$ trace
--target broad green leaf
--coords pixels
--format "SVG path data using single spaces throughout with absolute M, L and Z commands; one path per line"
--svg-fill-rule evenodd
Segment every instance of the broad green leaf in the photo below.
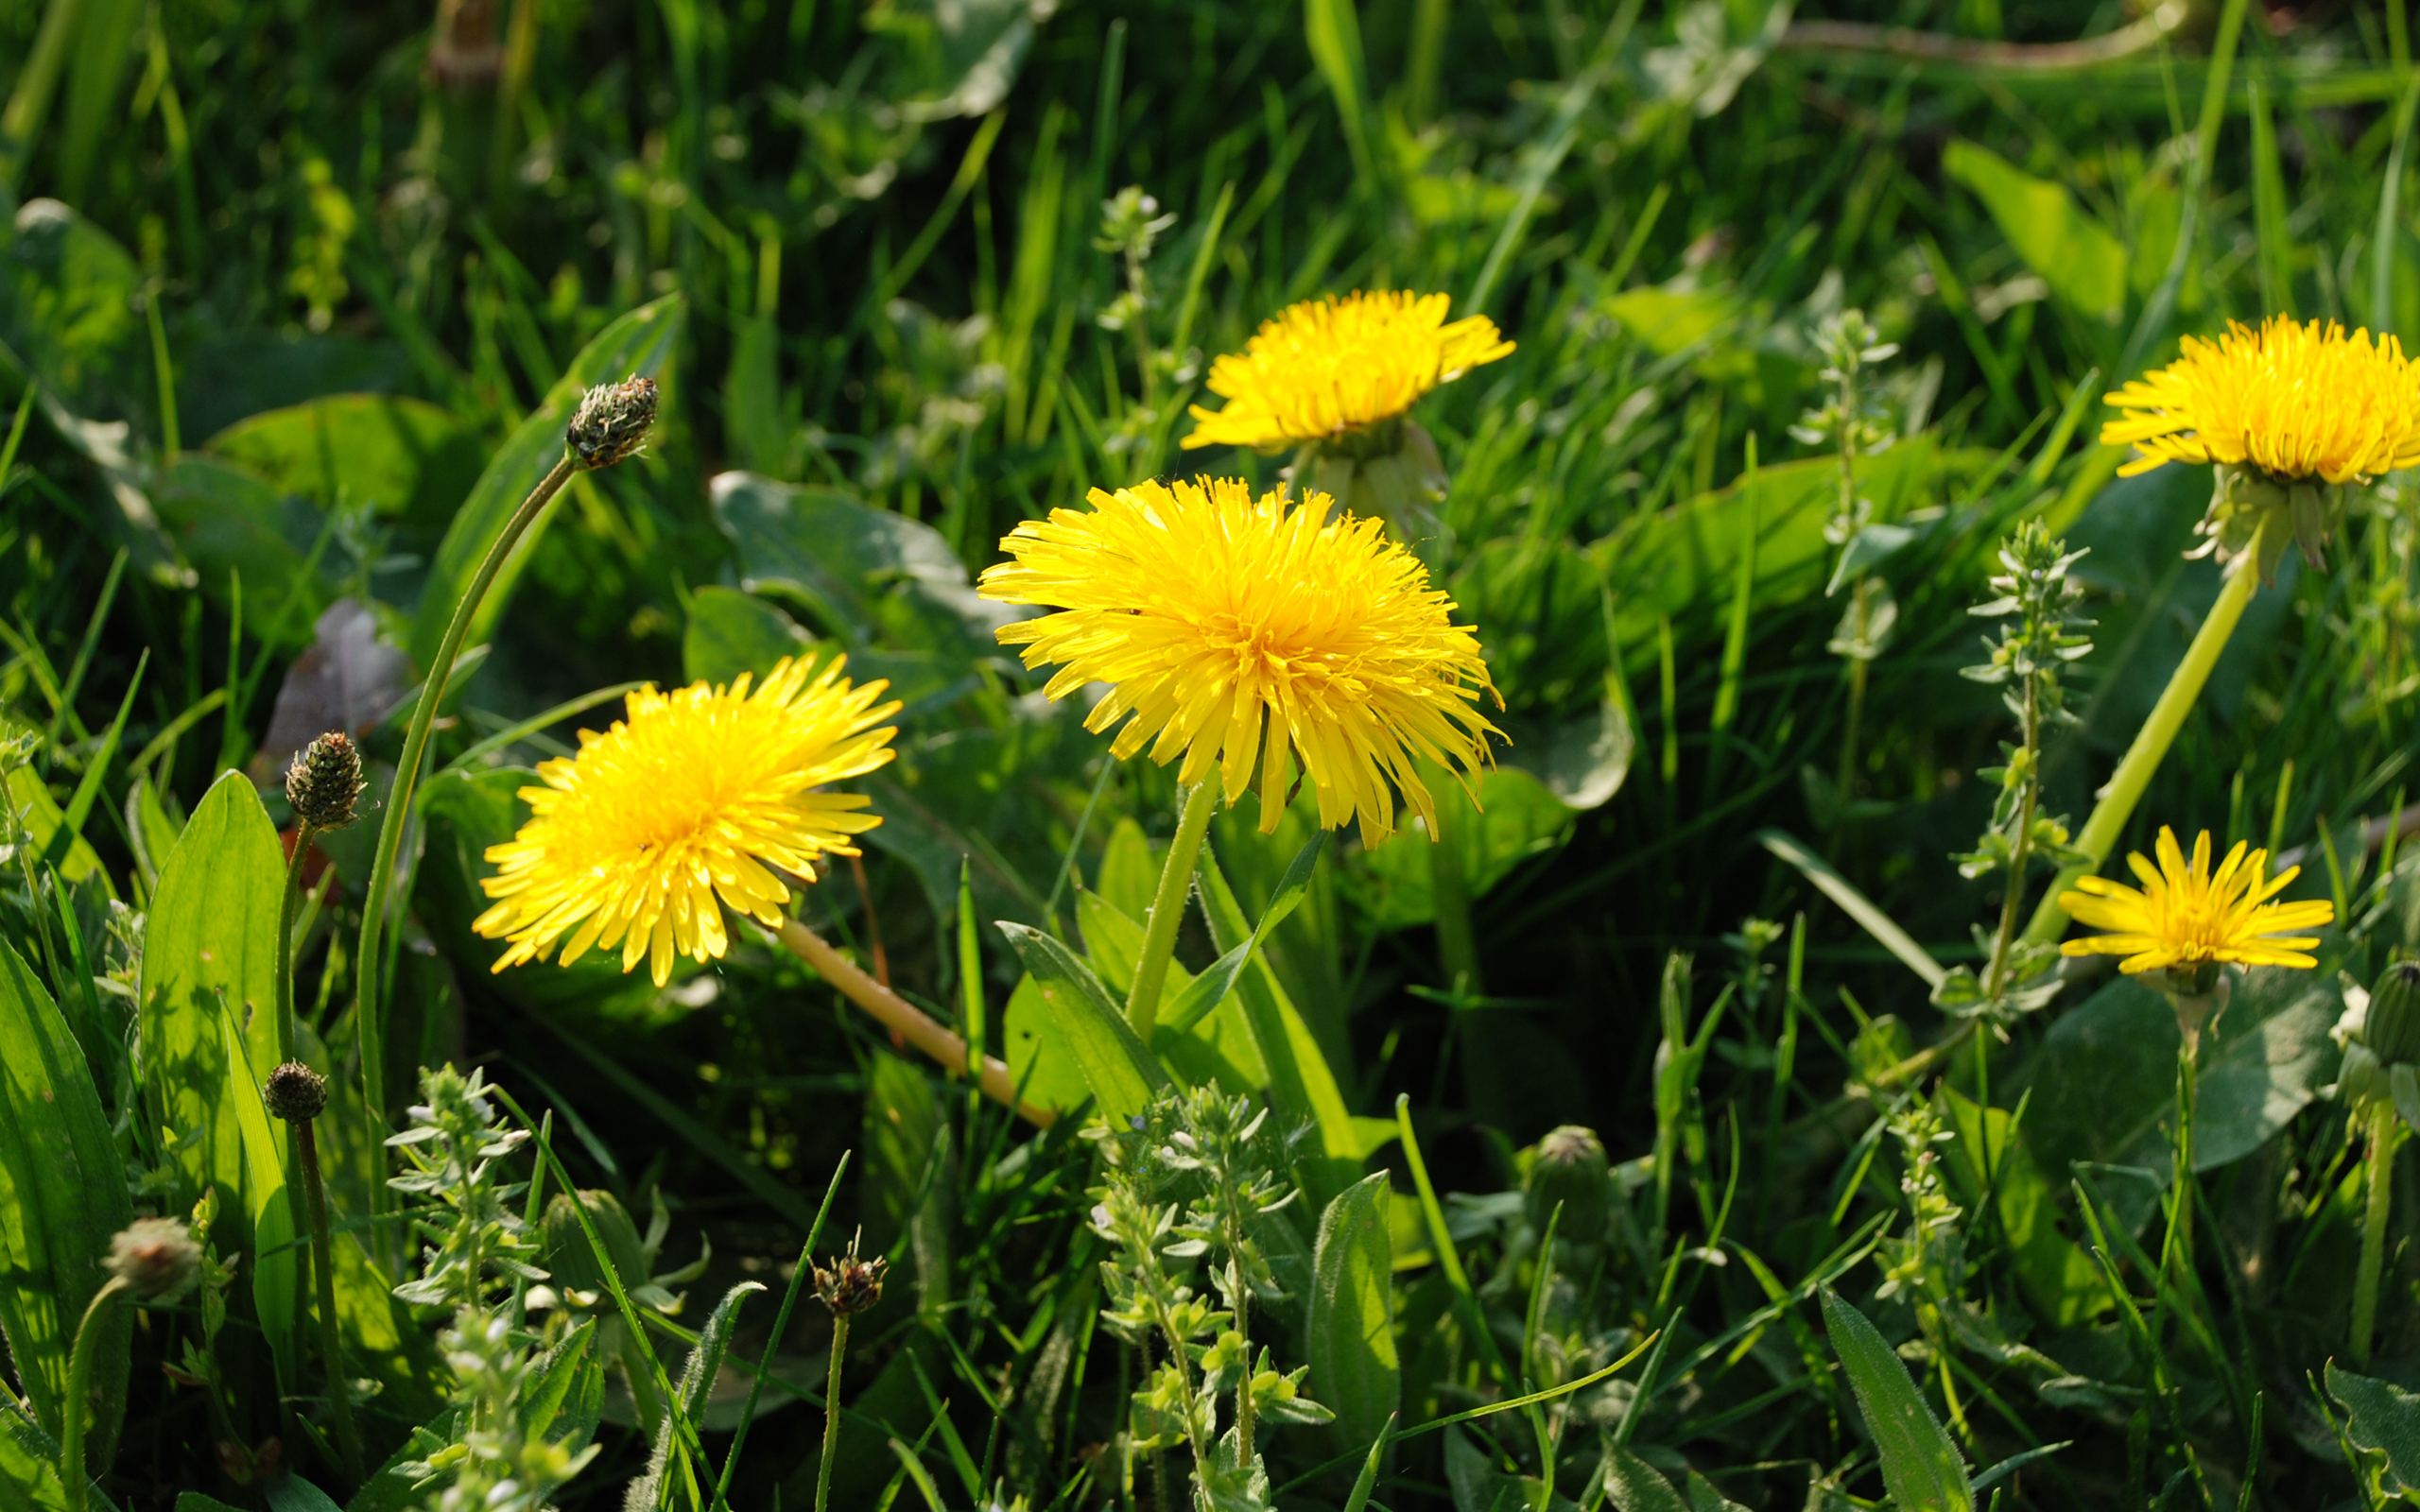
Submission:
M 1130 816 L 1121 816 L 1111 831 L 1098 874 L 1098 893 L 1127 918 L 1140 919 L 1150 906 L 1163 864 L 1138 822 Z
M 709 485 L 717 521 L 736 546 L 744 590 L 772 589 L 801 596 L 831 630 L 856 644 L 930 650 L 965 660 L 1001 655 L 993 633 L 1026 611 L 980 598 L 955 550 L 938 531 L 905 516 L 876 508 L 833 488 L 788 486 L 749 473 L 724 472 Z
M 2172 1120 L 2180 1031 L 2165 999 L 2135 979 L 2120 977 L 2052 1023 L 2024 1075 L 2033 1093 L 2022 1137 L 2047 1173 L 2065 1173 L 2072 1160 L 2090 1160 L 2169 1172 L 2173 1152 L 2166 1127 Z M 2256 968 L 2237 980 L 2229 1006 L 2215 1022 L 2199 1059 L 2194 1141 L 2196 1169 L 2206 1171 L 2239 1160 L 2285 1126 L 2334 1075 L 2339 1053 L 2329 1034 L 2344 1008 L 2332 968 L 2342 948 L 2342 936 L 2329 930 L 2319 951 L 2320 971 Z
M 356 1233 L 337 1233 L 331 1240 L 336 1258 L 334 1280 L 341 1342 L 349 1359 L 359 1363 L 380 1385 L 380 1405 L 393 1415 L 419 1418 L 430 1417 L 441 1406 L 442 1397 L 433 1384 L 443 1369 L 433 1337 L 411 1323 L 407 1307 L 392 1297 L 390 1279 L 375 1266 Z M 355 1127 L 361 1118 L 356 1100 L 351 1107 Z M 337 1121 L 333 1116 L 321 1122 L 324 1126 Z
M 1239 1003 L 1230 991 L 1205 1004 L 1200 1015 L 1181 1022 L 1175 1009 L 1201 982 L 1173 959 L 1168 966 L 1163 1007 L 1155 1022 L 1151 1047 L 1164 1065 L 1188 1086 L 1215 1083 L 1234 1093 L 1265 1088 L 1268 1075 Z M 1143 926 L 1101 896 L 1087 890 L 1078 895 L 1077 917 L 1088 961 L 1115 1000 L 1130 991 L 1144 937 Z
M 1335 1413 L 1339 1447 L 1348 1451 L 1377 1438 L 1401 1405 L 1401 1374 L 1393 1338 L 1392 1252 L 1387 1219 L 1390 1177 L 1382 1171 L 1352 1185 L 1329 1202 L 1321 1218 L 1314 1255 L 1306 1349 L 1311 1396 Z
M 1693 281 L 1685 285 L 1642 285 L 1622 291 L 1603 301 L 1602 309 L 1629 333 L 1659 356 L 1669 357 L 1693 348 L 1719 333 L 1744 310 L 1746 302 L 1733 290 L 1697 285 Z
M 1141 1041 L 1091 968 L 1054 937 L 1012 921 L 996 924 L 1011 942 L 1047 1003 L 1063 1041 L 1092 1090 L 1102 1113 L 1120 1124 L 1143 1111 L 1154 1093 L 1171 1086 L 1167 1074 Z
M 1615 1447 L 1607 1452 L 1604 1463 L 1605 1485 L 1609 1499 L 1618 1512 L 1690 1512 L 1688 1504 L 1663 1475 L 1626 1448 Z
M 2325 1367 L 2326 1390 L 2348 1412 L 2347 1434 L 2357 1447 L 2382 1454 L 2390 1488 L 2402 1497 L 2420 1496 L 2420 1397 L 2389 1383 L 2343 1370 L 2330 1361 Z
M 1899 1512 L 1973 1512 L 1975 1502 L 1963 1460 L 1910 1379 L 1897 1354 L 1862 1313 L 1825 1286 L 1821 1297 L 1831 1344 L 1841 1363 L 1880 1458 L 1885 1486 Z
M 1985 147 L 1956 139 L 1943 151 L 1943 170 L 1976 194 L 2021 259 L 2074 311 L 2089 318 L 2114 323 L 2124 313 L 2129 264 L 2125 245 L 2083 209 L 2065 186 L 2026 174 Z
M 683 671 L 688 679 L 725 684 L 743 672 L 761 678 L 783 659 L 817 654 L 820 644 L 777 606 L 757 595 L 710 584 L 692 593 L 683 642 Z
M 274 1128 L 247 1059 L 245 1045 L 231 1013 L 222 1011 L 219 1021 L 228 1085 L 225 1100 L 233 1109 L 242 1143 L 247 1177 L 242 1190 L 252 1234 L 251 1288 L 258 1318 L 284 1383 L 296 1383 L 293 1332 L 301 1250 L 291 1246 L 298 1230 L 285 1178 L 285 1140 Z
M 543 401 L 493 457 L 461 505 L 436 553 L 415 621 L 409 651 L 416 665 L 426 669 L 433 660 L 454 609 L 482 559 L 531 490 L 564 455 L 564 430 L 584 391 L 591 387 L 640 375 L 663 379 L 676 351 L 686 310 L 683 297 L 673 293 L 614 319 L 578 354 Z M 550 518 L 562 507 L 567 489 L 532 523 L 497 573 L 471 625 L 465 645 L 487 641 Z
M 318 617 L 342 593 L 341 550 L 331 541 L 309 573 L 304 570 L 327 523 L 324 514 L 299 496 L 285 492 L 232 461 L 201 453 L 185 453 L 164 469 L 155 490 L 160 519 L 199 576 L 199 587 L 217 606 L 233 605 L 235 580 L 239 579 L 246 638 L 269 641 L 287 648 L 308 644 Z
M 180 1494 L 175 1504 L 175 1512 L 240 1512 L 242 1511 L 203 1493 L 188 1491 Z
M 178 1138 L 176 1155 L 188 1183 L 187 1203 L 212 1184 L 221 1193 L 221 1247 L 231 1252 L 250 1246 L 252 1202 L 236 1200 L 247 1189 L 245 1145 L 220 1025 L 221 1002 L 243 1033 L 248 1086 L 280 1061 L 273 1005 L 277 917 L 285 870 L 283 846 L 249 778 L 231 771 L 220 777 L 195 811 L 165 862 L 148 913 L 139 996 L 143 1050 L 153 1116 Z
M 0 1497 L 12 1511 L 22 1508 L 26 1512 L 64 1512 L 66 1502 L 51 1445 L 33 1442 L 39 1431 L 13 1413 L 0 1414 Z M 104 1505 L 97 1494 L 88 1499 L 87 1505 Z M 178 1512 L 185 1512 L 182 1500 Z
M 46 1430 L 59 1433 L 75 1332 L 88 1302 L 107 1279 L 102 1265 L 112 1236 L 132 1220 L 123 1166 L 82 1051 L 38 977 L 7 939 L 0 939 L 0 1326 L 25 1396 Z M 132 1310 L 114 1308 L 96 1360 L 95 1402 L 88 1434 L 89 1464 L 107 1466 L 125 1410 Z
M 1236 990 L 1270 1078 L 1270 1097 L 1282 1127 L 1309 1127 L 1311 1136 L 1296 1147 L 1296 1172 L 1309 1197 L 1322 1207 L 1360 1177 L 1360 1143 L 1332 1071 L 1312 1034 L 1265 960 L 1257 960 L 1237 978 Z M 1214 946 L 1224 952 L 1243 943 L 1249 927 L 1208 847 L 1204 844 L 1197 873 Z
M 1984 1109 L 1946 1086 L 1943 1090 L 1959 1139 L 1950 1147 L 1949 1170 L 1968 1204 L 1979 1202 L 1989 1170 L 1998 1222 L 2014 1253 L 2014 1269 L 2027 1302 L 2046 1325 L 2060 1331 L 2080 1327 L 2117 1304 L 2098 1262 L 2060 1230 L 2057 1196 L 2024 1143 L 2012 1137 L 2012 1114 L 1998 1108 Z
M 1485 772 L 1478 782 L 1478 809 L 1459 782 L 1431 764 L 1423 763 L 1422 770 L 1435 799 L 1442 833 L 1462 826 L 1467 885 L 1473 900 L 1484 895 L 1524 861 L 1554 850 L 1568 836 L 1573 825 L 1573 810 L 1530 772 L 1507 765 Z M 1346 877 L 1377 927 L 1392 931 L 1433 921 L 1435 912 L 1428 834 L 1407 815 L 1397 834 L 1375 850 L 1363 851 Z
M 263 1488 L 271 1512 L 341 1512 L 338 1503 L 313 1484 L 286 1470 L 282 1472 L 264 1484 Z
M 1022 976 L 1005 1006 L 1003 1030 L 1006 1063 L 1024 1101 L 1067 1113 L 1093 1097 L 1092 1089 L 1061 1034 L 1057 1018 L 1039 982 L 1030 974 Z
M 322 507 L 369 506 L 382 518 L 439 532 L 476 481 L 485 460 L 472 429 L 452 414 L 423 400 L 390 394 L 334 393 L 254 415 L 220 431 L 206 443 L 207 452 L 240 464 L 282 492 L 301 495 Z

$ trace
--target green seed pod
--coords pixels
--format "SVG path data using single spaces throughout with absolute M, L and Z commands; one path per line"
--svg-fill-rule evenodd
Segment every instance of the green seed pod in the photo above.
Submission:
M 2385 968 L 2373 986 L 2362 1036 L 2363 1041 L 2385 1065 L 2420 1064 L 2420 961 L 2401 961 Z
M 1542 1234 L 1558 1203 L 1563 1210 L 1555 1229 L 1560 1240 L 1592 1244 L 1601 1239 L 1607 1225 L 1610 1174 L 1605 1149 L 1595 1132 L 1580 1125 L 1564 1125 L 1549 1132 L 1534 1148 L 1524 1190 L 1526 1211 L 1532 1228 Z
M 584 1189 L 578 1194 L 578 1209 L 571 1195 L 559 1193 L 550 1199 L 543 1220 L 544 1265 L 562 1292 L 604 1293 L 612 1289 L 579 1219 L 583 1208 L 627 1289 L 636 1288 L 648 1280 L 647 1262 L 639 1234 L 626 1209 L 608 1192 Z

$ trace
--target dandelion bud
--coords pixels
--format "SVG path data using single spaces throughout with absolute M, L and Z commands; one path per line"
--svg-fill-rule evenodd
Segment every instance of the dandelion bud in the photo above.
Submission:
M 641 448 L 657 415 L 658 389 L 654 380 L 635 375 L 624 383 L 597 386 L 587 390 L 566 431 L 566 443 L 579 468 L 591 471 L 613 467 L 632 455 Z
M 263 1085 L 264 1101 L 272 1116 L 288 1123 L 306 1122 L 317 1118 L 325 1108 L 327 1097 L 327 1079 L 304 1064 L 290 1061 L 274 1068 Z
M 1542 1234 L 1559 1203 L 1563 1211 L 1556 1229 L 1561 1239 L 1590 1244 L 1601 1238 L 1607 1222 L 1609 1169 L 1605 1150 L 1596 1132 L 1579 1125 L 1564 1125 L 1552 1130 L 1535 1146 L 1524 1191 L 1526 1211 L 1533 1228 Z
M 880 1257 L 868 1261 L 859 1260 L 854 1238 L 847 1255 L 835 1258 L 829 1267 L 814 1267 L 816 1295 L 837 1317 L 844 1319 L 873 1308 L 880 1300 L 888 1260 Z
M 168 1297 L 185 1289 L 199 1274 L 202 1255 L 183 1222 L 169 1218 L 140 1219 L 114 1236 L 105 1265 L 136 1297 L 147 1300 Z
M 341 829 L 356 821 L 356 804 L 365 785 L 359 749 L 346 734 L 335 730 L 316 738 L 293 760 L 285 778 L 285 793 L 297 818 L 319 830 Z
M 2398 1064 L 2420 1064 L 2420 962 L 2405 961 L 2387 966 L 2373 987 L 2362 1033 L 2363 1041 L 2379 1061 L 2390 1067 Z

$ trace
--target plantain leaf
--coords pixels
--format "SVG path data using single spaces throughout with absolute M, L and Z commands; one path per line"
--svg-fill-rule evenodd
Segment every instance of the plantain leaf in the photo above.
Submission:
M 258 1085 L 247 1064 L 245 1050 L 232 1015 L 222 1012 L 220 1021 L 227 1081 L 225 1099 L 233 1111 L 241 1141 L 246 1176 L 241 1188 L 251 1227 L 255 1256 L 251 1270 L 252 1291 L 258 1319 L 283 1381 L 290 1385 L 300 1379 L 295 1373 L 293 1330 L 299 1251 L 291 1245 L 297 1231 L 283 1168 L 285 1141 L 273 1128 Z
M 0 1325 L 25 1395 L 44 1429 L 59 1433 L 75 1331 L 90 1299 L 106 1280 L 101 1263 L 112 1235 L 132 1220 L 119 1157 L 82 1052 L 52 1000 L 27 964 L 5 939 L 0 939 Z M 131 1309 L 113 1309 L 96 1358 L 95 1404 L 89 1421 L 88 1464 L 108 1465 L 127 1401 Z
M 2342 1370 L 2331 1361 L 2325 1369 L 2327 1392 L 2348 1411 L 2347 1434 L 2358 1448 L 2383 1454 L 2391 1487 L 2402 1496 L 2420 1495 L 2420 1398 L 2387 1382 Z

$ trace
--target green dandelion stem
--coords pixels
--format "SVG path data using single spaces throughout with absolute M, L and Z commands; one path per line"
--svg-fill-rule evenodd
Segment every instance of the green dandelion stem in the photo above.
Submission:
M 2047 891 L 2026 932 L 2029 941 L 2055 939 L 2069 920 L 2058 899 L 2081 878 L 2095 871 L 2110 852 L 2200 695 L 2258 584 L 2257 563 L 2268 526 L 2264 524 L 2232 564 L 2220 593 L 2152 710 L 2127 750 L 2074 843 L 2090 860 L 2064 868 Z
M 373 1143 L 386 1137 L 384 1031 L 377 1000 L 382 982 L 382 937 L 405 822 L 426 753 L 431 728 L 472 621 L 498 571 L 528 528 L 578 469 L 569 449 L 533 490 L 495 539 L 454 609 L 411 717 L 390 794 L 383 812 L 373 864 L 364 900 L 364 915 L 356 964 L 358 1006 L 355 1018 L 366 1108 Z M 384 1188 L 373 1186 L 373 1200 L 384 1206 Z
M 1217 805 L 1218 790 L 1215 780 L 1206 780 L 1187 793 L 1147 921 L 1146 934 L 1127 1007 L 1127 1017 L 1145 1045 L 1150 1044 L 1177 932 L 1183 915 L 1199 853 Z
M 66 1512 L 81 1512 L 87 1503 L 88 1479 L 85 1469 L 85 1416 L 91 1397 L 95 1357 L 103 1347 L 96 1340 L 118 1296 L 131 1288 L 124 1277 L 113 1277 L 98 1289 L 84 1312 L 71 1356 L 67 1388 L 60 1409 L 60 1456 L 59 1468 L 64 1490 Z

